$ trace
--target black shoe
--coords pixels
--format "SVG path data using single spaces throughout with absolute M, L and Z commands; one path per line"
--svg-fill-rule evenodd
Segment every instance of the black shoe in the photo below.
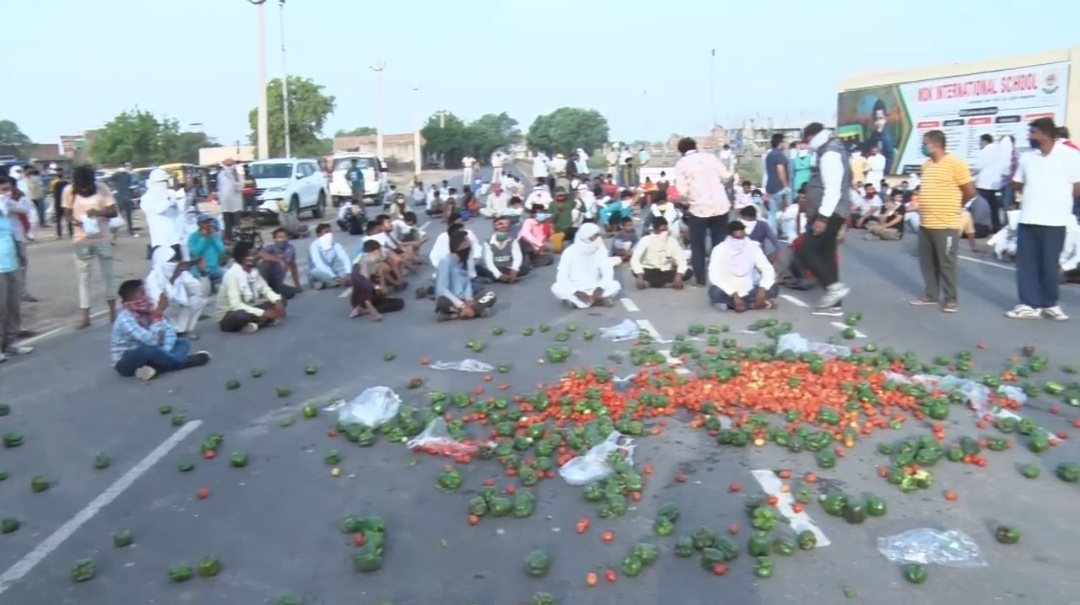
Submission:
M 186 360 L 185 367 L 190 368 L 198 367 L 206 365 L 211 361 L 211 355 L 205 351 L 200 351 L 188 356 Z
M 811 310 L 812 315 L 832 317 L 840 317 L 844 315 L 842 307 L 838 305 L 834 306 L 828 307 L 817 307 Z

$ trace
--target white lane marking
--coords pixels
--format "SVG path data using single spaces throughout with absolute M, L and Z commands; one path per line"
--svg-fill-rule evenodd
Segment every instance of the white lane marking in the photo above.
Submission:
M 636 322 L 641 329 L 649 334 L 655 342 L 664 342 L 662 338 L 651 322 L 646 319 L 641 319 Z
M 350 297 L 352 293 L 352 286 L 345 288 L 343 292 L 339 295 L 338 296 L 339 299 Z
M 831 542 L 805 511 L 797 513 L 791 508 L 795 501 L 790 492 L 782 491 L 783 481 L 771 470 L 755 470 L 751 473 L 765 493 L 777 499 L 776 509 L 789 520 L 793 530 L 797 533 L 808 530 L 814 534 L 817 540 L 816 547 L 830 546 Z
M 632 312 L 636 312 L 640 311 L 639 307 L 629 298 L 620 298 L 621 303 L 627 311 Z
M 791 295 L 782 293 L 778 295 L 785 300 L 799 307 L 808 309 L 809 305 L 803 301 Z
M 845 324 L 841 322 L 835 321 L 829 324 L 842 331 L 852 327 Z M 866 338 L 866 335 L 855 329 L 856 338 Z
M 133 485 L 135 481 L 148 471 L 182 441 L 202 424 L 202 420 L 193 420 L 181 427 L 74 516 L 55 531 L 30 552 L 12 566 L 0 576 L 0 594 L 2 594 L 16 582 L 24 577 L 98 513 Z
M 1007 265 L 1000 263 L 976 258 L 963 255 L 958 255 L 959 258 L 972 262 L 1001 269 L 1015 272 L 1017 269 L 1013 266 Z
M 418 231 L 423 232 L 424 232 L 426 228 L 430 225 L 432 221 L 429 220 L 424 223 L 418 227 Z
M 25 339 L 20 341 L 20 344 L 30 346 L 37 342 L 45 340 L 75 326 L 76 322 L 70 322 L 51 329 L 43 333 L 33 337 Z M 106 310 L 102 310 L 89 315 L 92 320 L 105 315 L 109 312 Z
M 665 356 L 665 360 L 668 365 L 671 366 L 675 373 L 680 374 L 689 374 L 690 370 L 685 367 L 680 359 L 672 356 L 670 350 L 658 350 L 659 353 Z

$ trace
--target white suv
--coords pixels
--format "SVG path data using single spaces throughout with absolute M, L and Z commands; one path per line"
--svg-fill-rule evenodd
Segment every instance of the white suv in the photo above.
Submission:
M 278 214 L 280 201 L 285 201 L 289 208 L 298 213 L 310 210 L 314 218 L 321 218 L 324 214 L 329 198 L 329 185 L 318 160 L 305 158 L 284 158 L 251 162 L 247 166 L 247 173 L 255 180 L 258 212 L 261 217 L 274 217 Z
M 347 173 L 355 159 L 364 175 L 364 190 L 363 195 L 367 205 L 375 205 L 381 203 L 386 186 L 385 180 L 386 166 L 382 160 L 373 154 L 357 152 L 338 152 L 333 156 L 332 173 L 330 186 L 331 198 L 335 206 L 339 206 L 351 200 L 352 194 L 352 187 L 347 178 Z

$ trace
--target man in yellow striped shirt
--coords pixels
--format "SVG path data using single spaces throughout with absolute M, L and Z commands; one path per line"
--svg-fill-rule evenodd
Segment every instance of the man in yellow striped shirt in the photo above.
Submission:
M 969 167 L 963 160 L 946 152 L 946 136 L 941 130 L 931 130 L 923 136 L 923 152 L 928 158 L 922 166 L 919 208 L 920 226 L 918 236 L 918 249 L 921 271 L 925 284 L 925 295 L 910 301 L 914 305 L 940 305 L 943 312 L 952 313 L 957 311 L 957 267 L 962 213 L 965 201 L 973 199 L 977 195 Z

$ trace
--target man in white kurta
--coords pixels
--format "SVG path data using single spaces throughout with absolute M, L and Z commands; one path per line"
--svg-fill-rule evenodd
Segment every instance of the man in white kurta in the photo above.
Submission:
M 566 305 L 571 308 L 588 308 L 594 306 L 613 307 L 613 297 L 621 290 L 621 285 L 614 277 L 614 268 L 602 239 L 600 228 L 594 223 L 584 223 L 577 231 L 573 244 L 563 250 L 557 269 L 556 280 L 551 289 L 552 293 Z
M 728 224 L 729 233 L 723 242 L 713 248 L 708 262 L 708 276 L 710 284 L 708 291 L 709 300 L 715 306 L 742 312 L 749 309 L 773 309 L 778 292 L 775 270 L 758 243 L 746 237 L 746 229 L 740 221 L 734 221 Z
M 199 338 L 194 330 L 201 314 L 208 303 L 209 281 L 196 278 L 180 261 L 172 247 L 160 246 L 152 253 L 152 268 L 144 283 L 147 294 L 155 302 L 165 293 L 169 303 L 163 316 L 175 330 L 178 336 L 192 340 Z

